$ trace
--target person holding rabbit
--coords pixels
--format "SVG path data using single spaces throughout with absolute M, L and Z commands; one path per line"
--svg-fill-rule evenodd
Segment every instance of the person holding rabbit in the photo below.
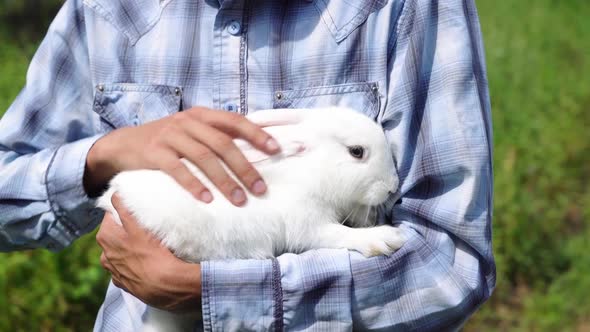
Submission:
M 491 246 L 492 185 L 490 108 L 481 33 L 474 1 L 405 0 L 311 1 L 180 0 L 66 0 L 30 65 L 26 85 L 0 122 L 0 249 L 4 251 L 43 247 L 58 251 L 102 222 L 97 238 L 104 251 L 101 261 L 114 278 L 96 320 L 95 331 L 140 331 L 148 305 L 169 311 L 194 313 L 201 310 L 203 320 L 189 329 L 222 330 L 338 330 L 425 331 L 457 330 L 490 295 L 495 285 L 495 266 Z M 368 257 L 358 250 L 331 247 L 261 259 L 212 259 L 194 263 L 179 259 L 144 228 L 116 194 L 111 200 L 116 213 L 104 213 L 95 204 L 111 179 L 121 172 L 141 169 L 160 170 L 204 205 L 224 200 L 242 209 L 274 189 L 234 139 L 241 139 L 268 156 L 280 155 L 289 150 L 264 125 L 243 116 L 265 109 L 314 109 L 330 107 L 352 109 L 379 124 L 389 151 L 395 160 L 385 172 L 397 175 L 399 186 L 379 208 L 379 224 L 395 225 L 405 241 L 393 254 Z M 351 137 L 360 136 L 354 124 L 337 126 L 336 114 L 323 120 L 325 130 L 342 129 Z M 190 164 L 196 165 L 210 182 L 194 176 Z

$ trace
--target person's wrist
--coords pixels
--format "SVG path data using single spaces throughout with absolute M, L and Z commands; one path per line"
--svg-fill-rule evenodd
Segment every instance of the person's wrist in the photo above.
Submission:
M 96 141 L 94 145 L 90 149 L 87 154 L 83 181 L 84 189 L 89 197 L 97 197 L 105 190 L 109 180 L 116 173 L 113 169 L 109 156 L 109 134 Z
M 200 264 L 185 262 L 179 259 L 175 262 L 173 267 L 166 269 L 163 276 L 162 274 L 162 283 L 170 286 L 176 298 L 173 305 L 172 311 L 181 312 L 188 312 L 200 310 L 201 304 L 201 271 Z
M 183 262 L 182 260 L 179 264 L 179 268 L 175 271 L 170 271 L 170 277 L 176 280 L 177 284 L 181 290 L 189 296 L 199 300 L 200 302 L 201 292 L 201 269 L 199 264 Z

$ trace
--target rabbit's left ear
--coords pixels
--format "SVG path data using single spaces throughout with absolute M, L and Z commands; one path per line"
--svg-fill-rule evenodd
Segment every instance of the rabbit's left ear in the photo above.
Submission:
M 304 115 L 307 110 L 295 109 L 270 109 L 268 110 L 263 110 L 252 113 L 247 116 L 249 120 L 258 125 L 262 127 L 289 125 L 296 124 L 302 121 Z
M 246 158 L 250 163 L 258 163 L 269 160 L 273 159 L 277 159 L 285 158 L 298 155 L 305 151 L 305 147 L 303 142 L 297 141 L 283 141 L 279 140 L 279 144 L 281 148 L 281 152 L 276 155 L 268 155 L 252 146 L 252 145 L 245 141 L 240 139 L 236 139 L 235 142 L 237 146 L 242 152 Z

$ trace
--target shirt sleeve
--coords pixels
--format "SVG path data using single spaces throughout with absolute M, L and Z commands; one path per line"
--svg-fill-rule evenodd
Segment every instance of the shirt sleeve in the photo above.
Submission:
M 492 180 L 490 109 L 480 28 L 473 1 L 406 1 L 391 46 L 387 90 L 387 102 L 381 120 L 396 157 L 401 184 L 399 201 L 387 203 L 383 219 L 400 227 L 408 239 L 405 245 L 390 257 L 366 258 L 356 252 L 344 250 L 319 250 L 298 255 L 286 254 L 275 260 L 208 262 L 202 263 L 204 324 L 208 330 L 331 330 L 433 331 L 456 330 L 489 297 L 495 285 L 495 266 L 491 246 Z
M 0 251 L 6 251 L 42 247 L 56 250 L 66 246 L 79 236 L 93 229 L 100 222 L 101 213 L 93 208 L 94 204 L 85 193 L 82 182 L 87 152 L 100 135 L 95 132 L 97 117 L 92 114 L 92 85 L 82 5 L 82 1 L 68 0 L 64 5 L 51 25 L 47 34 L 34 56 L 27 73 L 27 83 L 0 121 Z

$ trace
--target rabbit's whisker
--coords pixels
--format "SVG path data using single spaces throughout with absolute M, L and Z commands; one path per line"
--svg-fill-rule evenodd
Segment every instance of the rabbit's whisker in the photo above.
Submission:
M 351 210 L 351 211 L 344 219 L 340 224 L 343 225 L 351 216 L 357 212 L 358 208 L 358 205 L 355 209 Z
M 371 206 L 367 206 L 367 211 L 364 222 L 364 225 L 367 225 L 368 220 L 371 213 L 371 209 L 375 207 Z

